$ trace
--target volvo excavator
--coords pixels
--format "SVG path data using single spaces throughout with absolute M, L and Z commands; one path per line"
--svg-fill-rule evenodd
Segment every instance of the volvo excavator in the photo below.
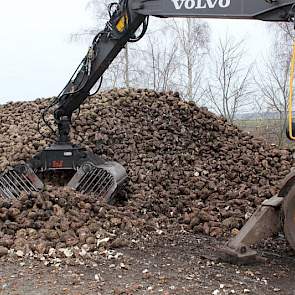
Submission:
M 101 86 L 103 74 L 115 58 L 128 42 L 137 42 L 144 36 L 148 28 L 149 16 L 162 18 L 177 17 L 243 19 L 252 19 L 277 22 L 294 22 L 295 16 L 295 0 L 151 0 L 121 0 L 112 3 L 108 6 L 109 18 L 105 26 L 95 37 L 86 55 L 65 87 L 59 95 L 51 101 L 50 105 L 42 113 L 43 122 L 56 133 L 56 142 L 33 157 L 29 162 L 12 167 L 0 174 L 0 197 L 9 201 L 19 197 L 23 193 L 30 194 L 35 191 L 41 191 L 45 188 L 41 177 L 45 172 L 70 171 L 75 173 L 67 185 L 78 192 L 95 194 L 99 198 L 103 198 L 111 204 L 127 179 L 127 173 L 123 166 L 115 162 L 107 162 L 80 146 L 72 144 L 70 137 L 71 122 L 73 114 L 90 95 L 94 87 L 97 83 Z M 222 250 L 225 259 L 235 262 L 248 262 L 256 258 L 255 253 L 249 246 L 264 238 L 278 231 L 283 223 L 285 236 L 293 249 L 295 249 L 295 172 L 291 172 L 286 178 L 278 194 L 263 203 L 257 210 L 235 238 L 228 242 Z M 51 126 L 46 118 L 48 111 L 54 115 L 55 129 Z M 281 212 L 283 212 L 283 222 L 281 222 Z

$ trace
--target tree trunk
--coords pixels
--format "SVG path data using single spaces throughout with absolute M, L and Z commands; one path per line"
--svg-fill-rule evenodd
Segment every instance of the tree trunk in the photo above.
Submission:
M 188 64 L 187 65 L 188 83 L 188 87 L 187 92 L 189 100 L 193 100 L 193 63 L 191 59 L 191 55 L 190 54 L 187 56 L 187 60 Z M 189 52 L 189 54 L 191 50 L 193 46 L 192 42 L 193 41 L 189 39 L 192 37 L 192 26 L 191 19 L 189 19 L 187 20 L 188 28 L 188 34 Z
M 125 83 L 126 88 L 129 88 L 130 87 L 129 72 L 129 55 L 128 44 L 126 44 L 124 53 L 125 65 L 124 77 Z

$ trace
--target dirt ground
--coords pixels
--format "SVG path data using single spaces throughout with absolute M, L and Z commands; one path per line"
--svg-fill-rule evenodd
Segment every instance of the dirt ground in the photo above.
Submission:
M 179 236 L 161 236 L 154 242 L 141 243 L 133 247 L 120 249 L 105 255 L 100 255 L 79 260 L 62 260 L 49 263 L 44 257 L 40 260 L 28 259 L 2 258 L 0 274 L 0 294 L 56 295 L 65 294 L 116 294 L 163 294 L 167 295 L 180 294 L 295 294 L 295 258 L 281 237 L 265 243 L 258 248 L 259 254 L 266 258 L 265 262 L 261 262 L 251 266 L 238 266 L 219 262 L 214 247 L 222 242 L 203 236 L 198 236 L 190 234 L 179 234 Z

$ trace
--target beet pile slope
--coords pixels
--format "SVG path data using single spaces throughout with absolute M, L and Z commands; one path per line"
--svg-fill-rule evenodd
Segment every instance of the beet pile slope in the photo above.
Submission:
M 103 204 L 91 196 L 84 196 L 58 188 L 36 195 L 30 199 L 23 198 L 11 205 L 6 203 L 0 207 L 0 232 L 2 236 L 2 244 L 7 247 L 15 247 L 15 240 L 19 235 L 23 238 L 31 234 L 32 246 L 34 241 L 47 241 L 49 246 L 59 247 L 72 245 L 64 236 L 70 232 L 75 245 L 91 241 L 94 246 L 97 242 L 100 230 L 131 234 L 142 229 L 149 231 L 170 231 L 182 229 L 215 236 L 229 235 L 241 227 L 245 220 L 265 198 L 273 196 L 278 190 L 280 182 L 290 170 L 292 162 L 291 152 L 265 144 L 261 139 L 256 139 L 203 108 L 199 108 L 195 103 L 180 100 L 178 93 L 162 93 L 146 90 L 129 90 L 122 89 L 109 91 L 88 99 L 81 109 L 80 116 L 74 121 L 73 142 L 82 144 L 107 159 L 114 159 L 126 167 L 129 177 L 126 193 L 129 199 L 123 207 L 111 207 Z M 40 111 L 46 107 L 48 100 L 38 100 L 33 102 L 11 103 L 0 107 L 0 169 L 29 158 L 50 143 L 49 139 L 41 137 L 37 128 Z M 85 218 L 78 225 L 73 216 L 82 214 Z M 42 133 L 49 132 L 42 126 Z M 82 198 L 80 206 L 76 199 Z

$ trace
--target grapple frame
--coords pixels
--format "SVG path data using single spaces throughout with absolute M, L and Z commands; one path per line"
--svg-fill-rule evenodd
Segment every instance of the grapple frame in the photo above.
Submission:
M 38 173 L 50 171 L 67 171 L 72 170 L 77 171 L 67 185 L 73 189 L 83 193 L 91 193 L 96 195 L 100 198 L 104 199 L 108 202 L 112 202 L 116 193 L 124 184 L 127 177 L 125 168 L 117 162 L 108 162 L 83 148 L 77 145 L 58 143 L 50 146 L 33 157 L 28 163 L 9 168 L 0 175 L 0 195 L 3 199 L 10 200 L 18 198 L 23 193 L 28 193 L 44 190 L 44 184 L 38 176 Z
M 28 194 L 35 191 L 41 191 L 44 187 L 43 183 L 34 172 L 30 166 L 23 164 L 24 165 L 19 165 L 13 168 L 8 168 L 4 173 L 0 174 L 0 196 L 7 200 L 11 200 L 19 197 L 23 192 Z

